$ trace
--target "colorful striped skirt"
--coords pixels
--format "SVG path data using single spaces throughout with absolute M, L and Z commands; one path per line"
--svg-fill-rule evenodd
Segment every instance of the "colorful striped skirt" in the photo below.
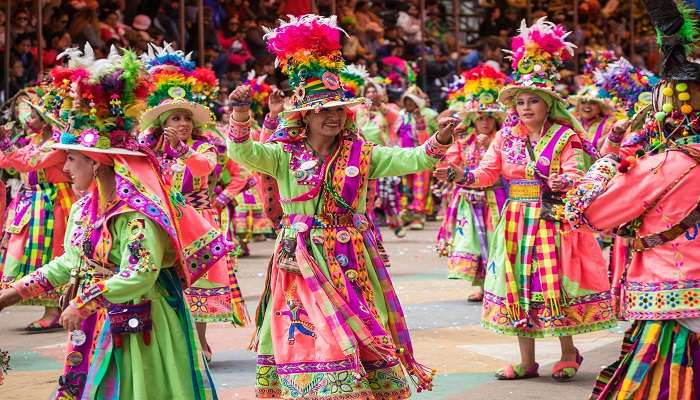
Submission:
M 642 400 L 695 400 L 700 398 L 700 366 L 695 366 L 695 361 L 700 362 L 700 336 L 692 332 L 674 320 L 660 321 L 647 321 L 637 320 L 627 331 L 623 340 L 622 349 L 619 359 L 601 371 L 596 381 L 590 400 L 615 400 L 619 399 Z
M 67 219 L 75 197 L 70 185 L 63 183 L 42 183 L 31 186 L 25 186 L 19 194 L 9 205 L 1 244 L 2 258 L 0 269 L 0 288 L 8 287 L 15 281 L 35 271 L 55 257 L 60 256 L 64 251 L 63 245 Z M 57 290 L 21 303 L 35 305 L 56 306 L 61 292 Z

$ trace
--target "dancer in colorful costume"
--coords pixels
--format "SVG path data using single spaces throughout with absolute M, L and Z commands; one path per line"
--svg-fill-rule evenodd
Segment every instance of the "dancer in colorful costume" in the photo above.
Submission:
M 2 137 L 2 153 L 0 157 L 0 168 L 11 168 L 20 173 L 23 185 L 18 195 L 11 201 L 4 227 L 2 242 L 2 260 L 0 288 L 10 287 L 16 281 L 32 273 L 64 252 L 63 241 L 69 212 L 76 196 L 71 187 L 69 177 L 63 170 L 64 152 L 52 149 L 52 125 L 57 129 L 62 125 L 52 114 L 60 112 L 61 104 L 55 103 L 56 97 L 48 95 L 48 85 L 29 89 L 17 99 L 17 108 L 26 108 L 27 119 L 24 124 L 28 143 L 18 148 L 18 138 Z M 58 322 L 60 315 L 58 304 L 61 288 L 22 303 L 45 306 L 44 316 L 30 324 L 24 329 L 30 332 L 38 332 L 61 328 Z M 59 81 L 53 91 L 62 91 L 65 97 L 69 84 Z
M 583 174 L 582 126 L 566 109 L 565 103 L 555 91 L 553 79 L 562 63 L 573 54 L 573 45 L 565 41 L 567 34 L 562 27 L 540 18 L 529 28 L 523 20 L 518 35 L 512 39 L 514 82 L 500 92 L 499 101 L 513 110 L 475 170 L 436 169 L 437 178 L 447 179 L 449 174 L 466 187 L 489 187 L 501 177 L 507 184 L 509 193 L 489 251 L 483 305 L 482 325 L 496 332 L 518 336 L 521 359 L 520 365 L 509 365 L 497 373 L 497 379 L 520 379 L 538 376 L 538 365 L 535 360 L 535 337 L 559 336 L 562 353 L 561 360 L 553 365 L 552 378 L 563 381 L 574 377 L 582 361 L 570 335 L 609 328 L 616 325 L 612 310 L 608 278 L 602 253 L 592 234 L 574 231 L 562 218 L 561 194 L 574 184 Z
M 427 106 L 427 97 L 418 86 L 410 86 L 401 97 L 402 108 L 394 126 L 395 135 L 399 147 L 410 148 L 421 146 L 437 128 L 437 112 Z M 432 212 L 431 179 L 430 170 L 408 175 L 404 179 L 401 204 L 403 209 L 401 217 L 403 224 L 414 230 L 423 230 L 427 215 Z
M 72 207 L 64 243 L 66 252 L 0 293 L 0 310 L 22 299 L 35 297 L 62 285 L 70 284 L 62 301 L 61 323 L 70 333 L 63 375 L 55 399 L 215 399 L 216 394 L 199 346 L 183 290 L 228 252 L 232 245 L 190 206 L 173 200 L 176 196 L 162 184 L 154 156 L 139 152 L 139 146 L 129 133 L 134 129 L 149 84 L 135 55 L 128 51 L 119 56 L 114 49 L 106 59 L 94 60 L 89 49 L 84 56 L 72 48 L 68 70 L 61 70 L 74 82 L 65 101 L 71 103 L 67 124 L 69 131 L 63 133 L 54 148 L 66 151 L 65 171 L 69 174 L 76 189 L 87 193 Z
M 211 69 L 195 68 L 194 63 L 183 52 L 174 50 L 167 44 L 162 48 L 150 44 L 148 52 L 141 56 L 154 86 L 148 97 L 146 109 L 140 119 L 140 128 L 144 130 L 139 139 L 156 152 L 165 184 L 175 193 L 179 193 L 178 200 L 194 207 L 215 227 L 221 228 L 219 213 L 212 203 L 209 183 L 217 165 L 217 153 L 209 137 L 218 133 L 211 132 L 213 121 L 210 110 L 205 104 L 208 98 L 213 97 L 218 88 L 218 81 Z M 202 348 L 207 359 L 211 359 L 211 350 L 206 339 L 206 323 L 211 322 L 229 321 L 235 326 L 244 326 L 247 322 L 247 313 L 234 270 L 236 259 L 231 255 L 222 259 L 187 290 L 186 294 L 197 328 Z
M 368 78 L 364 80 L 363 90 L 356 95 L 363 94 L 371 103 L 370 105 L 360 104 L 355 109 L 355 122 L 358 129 L 366 140 L 381 146 L 393 146 L 396 142 L 392 129 L 398 117 L 396 110 L 386 104 L 386 90 L 379 78 Z M 368 202 L 369 207 L 381 210 L 388 226 L 393 230 L 396 236 L 403 237 L 406 233 L 399 217 L 401 194 L 400 190 L 401 178 L 395 177 L 384 177 L 377 180 L 375 200 Z
M 620 115 L 601 148 L 599 148 L 601 155 L 618 153 L 626 131 L 629 126 L 629 120 L 646 107 L 650 105 L 652 88 L 658 78 L 631 65 L 629 61 L 624 58 L 609 63 L 603 68 L 597 69 L 594 73 L 594 79 L 595 85 L 608 95 Z
M 268 49 L 275 54 L 295 93 L 293 106 L 281 115 L 280 126 L 268 143 L 260 144 L 250 139 L 249 89 L 242 85 L 230 97 L 234 110 L 231 118 L 229 155 L 241 164 L 274 176 L 278 183 L 285 216 L 257 315 L 257 335 L 252 347 L 258 351 L 256 394 L 259 398 L 310 399 L 404 399 L 411 395 L 402 365 L 420 390 L 431 389 L 432 375 L 430 370 L 416 362 L 403 313 L 386 268 L 379 255 L 375 238 L 365 215 L 368 179 L 411 173 L 430 168 L 442 157 L 450 142 L 454 120 L 446 121 L 439 134 L 430 138 L 421 146 L 409 149 L 389 148 L 365 142 L 354 129 L 347 107 L 363 100 L 345 98 L 337 75 L 344 67 L 336 18 L 307 15 L 282 23 L 277 29 L 265 31 Z
M 631 238 L 633 252 L 632 261 L 625 274 L 623 313 L 627 319 L 634 321 L 624 336 L 620 358 L 599 373 L 591 399 L 659 399 L 692 400 L 700 398 L 700 303 L 698 299 L 700 276 L 699 264 L 700 244 L 696 238 L 700 219 L 698 213 L 700 167 L 700 65 L 686 60 L 696 41 L 698 33 L 695 9 L 667 0 L 644 0 L 644 4 L 657 30 L 663 57 L 661 80 L 653 91 L 653 113 L 649 120 L 649 141 L 656 144 L 650 151 L 642 149 L 633 163 L 622 164 L 614 157 L 599 159 L 576 188 L 568 193 L 566 215 L 572 222 L 594 230 L 617 228 Z
M 264 178 L 257 174 L 244 170 L 249 180 L 249 186 L 236 197 L 237 204 L 235 214 L 236 231 L 243 249 L 243 255 L 249 255 L 248 244 L 251 240 L 264 241 L 267 235 L 273 233 L 273 223 L 266 215 L 264 211 L 265 205 L 263 200 L 264 190 L 259 183 Z M 265 76 L 255 78 L 253 70 L 244 83 L 250 87 L 253 95 L 251 106 L 251 111 L 253 118 L 253 140 L 261 141 L 273 133 L 268 129 L 266 134 L 262 132 L 264 128 L 259 125 L 257 121 L 265 115 L 264 110 L 272 93 L 274 92 L 274 88 L 265 82 Z
M 600 151 L 608 135 L 613 128 L 616 120 L 615 115 L 615 109 L 607 93 L 594 85 L 588 84 L 579 89 L 575 95 L 568 98 L 569 102 L 575 106 L 574 116 L 580 121 L 585 131 L 585 141 L 594 148 L 596 154 Z M 591 165 L 594 160 L 587 158 L 587 167 Z
M 448 258 L 448 279 L 465 279 L 480 288 L 479 292 L 469 296 L 467 300 L 479 302 L 483 299 L 483 286 L 488 258 L 488 247 L 500 217 L 500 212 L 507 196 L 499 179 L 495 186 L 484 188 L 469 188 L 456 186 L 452 191 L 445 218 L 438 234 L 438 253 Z M 505 117 L 505 111 L 497 102 L 499 90 L 505 85 L 506 76 L 489 66 L 484 65 L 476 67 L 464 73 L 464 86 L 462 90 L 465 94 L 464 112 L 460 114 L 473 128 L 471 134 L 457 140 L 447 153 L 445 162 L 459 169 L 476 169 Z

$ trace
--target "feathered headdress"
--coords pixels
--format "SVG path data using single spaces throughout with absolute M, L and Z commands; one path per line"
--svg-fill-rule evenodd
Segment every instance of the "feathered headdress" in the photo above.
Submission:
M 60 110 L 59 115 L 66 123 L 67 128 L 60 136 L 57 148 L 84 150 L 115 154 L 137 154 L 138 147 L 132 136 L 139 114 L 143 108 L 143 103 L 150 87 L 150 82 L 145 78 L 141 63 L 133 52 L 124 49 L 122 55 L 113 47 L 105 59 L 95 59 L 91 47 L 87 44 L 83 51 L 71 49 L 61 54 L 59 58 L 70 57 L 67 68 L 60 67 L 51 72 L 53 93 L 46 97 L 50 107 Z
M 389 91 L 396 94 L 399 93 L 403 93 L 407 88 L 416 84 L 416 75 L 414 66 L 407 61 L 399 57 L 391 56 L 382 59 L 383 64 L 388 71 L 384 73 L 384 77 L 387 81 L 387 87 Z
M 254 116 L 259 117 L 263 117 L 268 101 L 269 97 L 273 90 L 273 86 L 266 83 L 267 74 L 257 77 L 256 76 L 255 70 L 251 70 L 247 76 L 247 78 L 244 84 L 250 87 L 252 95 L 251 110 Z
M 340 78 L 346 97 L 360 97 L 364 91 L 364 88 L 367 82 L 370 78 L 366 68 L 364 65 L 359 65 L 351 64 L 346 66 L 344 70 L 340 74 Z
M 145 66 L 154 87 L 148 97 L 147 108 L 141 117 L 141 125 L 142 129 L 150 127 L 157 123 L 159 117 L 165 112 L 180 109 L 191 111 L 195 125 L 202 126 L 207 125 L 213 121 L 212 113 L 213 103 L 218 94 L 219 82 L 212 70 L 205 68 L 195 68 L 195 64 L 190 59 L 190 55 L 185 55 L 182 51 L 174 49 L 166 42 L 162 48 L 150 43 L 147 52 L 141 55 L 141 60 Z
M 585 84 L 592 84 L 593 82 L 592 77 L 595 71 L 606 69 L 609 64 L 617 60 L 614 51 L 610 50 L 600 50 L 602 51 L 587 50 L 585 59 L 582 67 L 582 71 L 586 80 Z
M 560 69 L 564 62 L 568 61 L 574 54 L 575 45 L 565 40 L 570 33 L 565 31 L 563 26 L 547 21 L 545 16 L 535 22 L 532 26 L 528 27 L 524 19 L 521 23 L 518 35 L 511 39 L 512 52 L 510 50 L 514 84 L 507 87 L 501 92 L 499 100 L 506 105 L 511 105 L 517 90 L 525 88 L 545 93 L 563 101 L 555 89 L 555 82 L 558 77 Z
M 345 32 L 337 26 L 337 16 L 327 17 L 310 14 L 299 17 L 290 16 L 288 21 L 282 21 L 276 29 L 264 27 L 268 50 L 276 56 L 276 64 L 289 78 L 289 84 L 294 93 L 292 109 L 286 111 L 282 114 L 319 108 L 341 106 L 358 103 L 362 99 L 354 99 L 346 97 L 340 82 L 339 75 L 346 65 L 342 55 L 340 39 Z
M 443 94 L 449 109 L 455 111 L 461 111 L 464 109 L 466 97 L 465 96 L 464 87 L 465 83 L 464 78 L 461 74 L 460 76 L 455 76 L 451 82 L 444 88 L 442 88 Z
M 631 65 L 628 60 L 624 58 L 620 59 L 608 65 L 606 69 L 600 70 L 594 72 L 594 81 L 596 86 L 609 95 L 616 106 L 628 113 L 628 117 L 634 114 L 635 106 L 646 98 L 650 92 L 656 78 Z
M 467 105 L 465 110 L 469 116 L 480 113 L 493 113 L 498 119 L 503 120 L 505 117 L 505 111 L 497 101 L 499 91 L 505 84 L 507 79 L 506 75 L 488 65 L 482 65 L 471 69 L 463 73 L 465 84 L 463 89 L 465 94 Z

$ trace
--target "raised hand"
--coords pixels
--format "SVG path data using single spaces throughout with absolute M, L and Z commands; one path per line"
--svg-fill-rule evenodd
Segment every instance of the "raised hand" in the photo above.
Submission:
M 252 100 L 252 93 L 250 87 L 246 85 L 239 85 L 229 94 L 229 99 L 232 109 L 231 118 L 237 121 L 242 122 L 247 121 L 250 117 L 250 107 Z
M 447 116 L 438 119 L 438 124 L 439 128 L 437 136 L 438 141 L 443 144 L 447 144 L 451 142 L 453 136 L 457 133 L 464 131 L 464 127 L 458 127 L 460 120 L 456 118 Z
M 166 139 L 170 143 L 171 147 L 175 148 L 180 142 L 180 137 L 179 133 L 176 129 L 171 127 L 168 127 L 163 129 L 163 134 Z
M 284 109 L 284 95 L 282 91 L 275 89 L 270 95 L 268 99 L 269 114 L 271 118 L 276 118 Z

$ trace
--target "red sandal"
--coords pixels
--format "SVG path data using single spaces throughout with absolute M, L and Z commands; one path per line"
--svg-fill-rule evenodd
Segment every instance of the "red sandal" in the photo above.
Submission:
M 565 382 L 573 379 L 576 375 L 583 361 L 583 357 L 582 357 L 577 348 L 576 353 L 576 361 L 560 361 L 555 364 L 552 369 L 552 378 L 560 382 Z M 563 373 L 563 375 L 559 374 Z
M 33 322 L 26 326 L 24 330 L 30 333 L 44 333 L 58 331 L 64 328 L 59 324 L 60 315 L 54 319 L 50 321 L 45 320 L 41 319 Z
M 534 363 L 529 369 L 525 370 L 519 365 L 515 365 L 511 364 L 507 365 L 496 373 L 495 376 L 498 380 L 513 380 L 534 378 L 539 376 L 538 370 L 539 368 L 539 363 Z

